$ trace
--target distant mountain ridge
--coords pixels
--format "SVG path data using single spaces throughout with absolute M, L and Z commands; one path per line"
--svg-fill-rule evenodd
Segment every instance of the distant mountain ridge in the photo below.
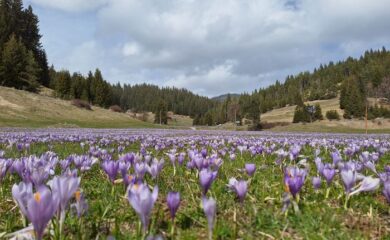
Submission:
M 229 94 L 231 98 L 238 98 L 242 95 L 241 94 L 229 93 L 221 95 L 220 95 L 212 98 L 210 99 L 218 102 L 222 102 L 224 101 L 228 98 Z

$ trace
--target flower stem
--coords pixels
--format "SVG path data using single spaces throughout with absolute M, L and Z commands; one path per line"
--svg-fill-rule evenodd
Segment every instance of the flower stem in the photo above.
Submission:
M 344 209 L 347 210 L 348 208 L 349 194 L 346 194 L 344 205 Z
M 235 226 L 234 231 L 234 235 L 235 237 L 233 238 L 237 239 L 237 231 L 238 227 L 237 222 L 237 208 L 235 203 L 234 205 L 234 213 L 233 217 Z
M 328 187 L 326 191 L 325 199 L 328 199 L 330 192 L 330 188 Z
M 175 221 L 173 218 L 172 222 L 171 233 L 171 239 L 174 239 L 175 227 Z
M 292 204 L 293 204 L 294 211 L 296 214 L 300 214 L 300 212 L 298 204 L 295 200 L 292 200 Z

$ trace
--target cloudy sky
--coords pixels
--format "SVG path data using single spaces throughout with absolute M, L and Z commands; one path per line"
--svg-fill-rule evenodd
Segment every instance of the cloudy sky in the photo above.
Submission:
M 304 70 L 311 70 L 319 64 L 343 59 L 348 56 L 360 56 L 366 49 L 390 48 L 390 0 L 181 0 L 25 0 L 25 4 L 31 4 L 39 17 L 43 44 L 48 54 L 49 62 L 58 69 L 62 68 L 84 73 L 99 67 L 107 81 L 133 84 L 146 82 L 164 86 L 185 87 L 201 95 L 214 96 L 229 92 L 238 93 L 269 85 L 278 79 L 283 81 L 287 74 L 294 74 Z

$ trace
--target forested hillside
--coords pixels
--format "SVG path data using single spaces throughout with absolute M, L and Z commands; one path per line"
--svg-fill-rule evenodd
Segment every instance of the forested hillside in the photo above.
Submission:
M 347 60 L 335 63 L 331 62 L 326 65 L 321 65 L 312 72 L 304 72 L 294 76 L 288 76 L 283 84 L 278 82 L 266 88 L 260 89 L 252 94 L 253 97 L 259 97 L 261 104 L 261 112 L 265 112 L 273 109 L 291 105 L 299 104 L 303 101 L 308 101 L 335 98 L 340 92 L 341 98 L 347 100 L 342 105 L 343 108 L 353 101 L 363 101 L 367 97 L 379 97 L 390 98 L 390 52 L 384 49 L 376 51 L 371 50 L 364 53 L 359 59 L 349 58 Z M 350 96 L 353 96 L 350 100 Z
M 193 116 L 202 115 L 215 106 L 214 102 L 206 97 L 199 96 L 185 89 L 169 88 L 162 88 L 152 85 L 113 85 L 104 79 L 102 72 L 98 69 L 85 75 L 78 73 L 72 73 L 67 70 L 56 71 L 53 65 L 49 70 L 45 51 L 40 41 L 41 37 L 39 30 L 38 19 L 30 5 L 24 10 L 22 0 L 0 0 L 0 85 L 30 91 L 36 91 L 42 85 L 55 90 L 55 96 L 64 99 L 81 99 L 91 104 L 107 108 L 113 105 L 119 105 L 123 111 L 129 110 L 136 111 L 160 111 L 162 107 L 164 112 L 173 111 L 178 114 Z

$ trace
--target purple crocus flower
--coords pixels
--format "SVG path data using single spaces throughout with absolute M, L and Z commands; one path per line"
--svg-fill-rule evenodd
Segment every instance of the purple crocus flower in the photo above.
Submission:
M 333 159 L 333 164 L 336 165 L 341 161 L 342 161 L 342 158 L 339 152 L 340 151 L 335 150 L 337 151 L 332 152 L 331 155 L 332 161 Z
M 8 169 L 10 168 L 12 164 L 11 160 L 7 159 L 4 159 L 0 158 L 0 183 L 1 183 L 3 178 L 4 178 L 6 174 Z
M 359 188 L 350 193 L 350 196 L 357 194 L 361 192 L 368 192 L 376 190 L 379 186 L 380 182 L 380 179 L 378 178 L 373 178 L 369 176 L 370 177 L 366 177 L 363 179 Z
M 321 177 L 315 176 L 316 177 L 312 177 L 312 184 L 314 189 L 317 190 L 321 187 Z
M 390 172 L 380 172 L 382 173 L 378 173 L 378 176 L 383 183 L 389 180 L 390 180 Z
M 349 193 L 354 186 L 356 182 L 357 178 L 356 173 L 354 170 L 348 169 L 342 169 L 340 173 L 345 189 L 346 193 Z
M 42 239 L 45 229 L 48 223 L 54 215 L 58 207 L 59 203 L 59 199 L 54 196 L 48 188 L 42 185 L 39 187 L 37 192 L 33 194 L 32 188 L 32 184 L 22 182 L 18 185 L 14 185 L 12 189 L 12 193 L 13 197 L 17 203 L 21 211 L 33 225 L 36 237 L 38 240 Z
M 376 167 L 374 163 L 375 162 L 369 161 L 367 161 L 363 163 L 364 167 L 368 168 L 369 169 L 375 173 L 377 173 Z
M 215 179 L 217 175 L 217 172 L 215 171 L 213 172 L 207 169 L 202 169 L 199 174 L 199 175 L 200 184 L 202 188 L 202 193 L 205 195 L 208 191 L 212 183 Z
M 127 175 L 123 176 L 123 181 L 126 187 L 130 185 L 131 184 L 135 184 L 137 180 L 133 175 L 125 174 Z
M 170 211 L 170 214 L 172 221 L 174 220 L 175 216 L 180 204 L 180 193 L 176 192 L 169 192 L 167 196 L 167 204 Z
M 71 163 L 72 162 L 67 159 L 66 159 L 64 160 L 59 161 L 59 162 L 62 172 L 66 171 L 69 167 Z
M 47 166 L 39 164 L 39 166 L 33 167 L 35 168 L 29 170 L 29 175 L 31 182 L 35 185 L 33 186 L 38 187 L 40 186 L 49 178 L 50 170 Z
M 202 157 L 197 155 L 198 156 L 195 156 L 193 160 L 195 167 L 199 170 L 201 170 L 204 166 L 204 160 L 206 160 Z
M 110 181 L 111 181 L 113 184 L 115 180 L 118 173 L 119 167 L 119 163 L 116 161 L 110 160 L 108 161 L 104 161 L 102 164 L 102 168 L 108 176 Z
M 390 181 L 386 181 L 384 184 L 383 193 L 385 197 L 386 198 L 388 203 L 390 204 Z
M 132 164 L 134 163 L 135 155 L 132 153 L 127 153 L 125 154 L 120 156 L 119 159 L 119 160 L 131 163 Z
M 304 184 L 305 178 L 307 174 L 307 170 L 305 169 L 301 169 L 297 167 L 287 167 L 285 171 L 284 178 L 284 182 L 286 189 L 287 192 L 289 192 L 295 197 L 299 192 Z
M 202 157 L 205 158 L 206 158 L 207 154 L 207 149 L 202 149 L 201 152 Z
M 119 160 L 118 163 L 119 164 L 118 167 L 120 172 L 122 176 L 122 177 L 127 175 L 127 173 L 129 170 L 131 166 L 131 163 L 128 161 L 123 160 Z
M 317 171 L 320 173 L 322 173 L 324 166 L 323 162 L 322 164 L 322 159 L 320 157 L 316 157 L 314 161 L 316 165 Z
M 242 180 L 240 181 L 239 181 L 234 178 L 230 178 L 229 181 L 228 187 L 233 191 L 235 191 L 240 202 L 243 203 L 245 197 L 247 193 L 248 188 L 247 183 L 247 182 Z
M 183 153 L 180 153 L 178 157 L 178 161 L 179 165 L 182 165 L 183 164 L 185 159 L 186 153 L 182 152 Z
M 176 158 L 176 153 L 174 152 L 169 153 L 167 154 L 173 166 L 174 164 L 175 166 Z
M 48 184 L 51 188 L 54 196 L 59 199 L 60 204 L 59 205 L 59 211 L 63 217 L 65 217 L 65 213 L 69 200 L 73 197 L 75 193 L 79 188 L 81 179 L 77 177 L 66 175 L 58 177 L 56 175 Z
M 141 220 L 143 227 L 144 232 L 146 232 L 149 224 L 150 215 L 158 196 L 158 188 L 159 187 L 155 186 L 152 193 L 147 186 L 147 185 L 142 184 L 136 185 L 138 184 L 133 184 L 135 185 L 130 185 L 128 189 L 128 200 L 131 205 L 138 215 Z
M 147 171 L 147 165 L 145 163 L 141 162 L 140 163 L 136 163 L 134 166 L 134 169 L 138 179 L 143 179 L 144 176 L 146 171 Z
M 245 165 L 245 169 L 247 173 L 249 176 L 253 176 L 256 170 L 256 165 L 252 163 L 248 163 L 246 164 Z
M 289 151 L 289 155 L 291 160 L 293 160 L 297 158 L 301 150 L 301 147 L 297 145 L 295 145 L 291 147 Z
M 76 202 L 71 205 L 71 208 L 75 210 L 76 213 L 78 218 L 79 218 L 85 214 L 88 210 L 88 203 L 87 203 L 85 198 L 84 193 L 83 193 L 79 190 L 75 192 L 75 196 Z
M 152 162 L 150 166 L 146 166 L 147 168 L 147 170 L 154 180 L 155 179 L 156 179 L 162 170 L 162 169 L 164 165 L 164 159 L 161 159 L 159 162 L 155 157 Z
M 209 198 L 203 197 L 202 199 L 202 203 L 203 209 L 207 219 L 208 223 L 209 239 L 212 239 L 212 232 L 214 227 L 216 212 L 216 202 L 213 198 Z
M 322 171 L 322 175 L 323 175 L 326 181 L 328 186 L 330 185 L 336 173 L 335 169 L 329 164 L 326 164 L 323 169 Z

